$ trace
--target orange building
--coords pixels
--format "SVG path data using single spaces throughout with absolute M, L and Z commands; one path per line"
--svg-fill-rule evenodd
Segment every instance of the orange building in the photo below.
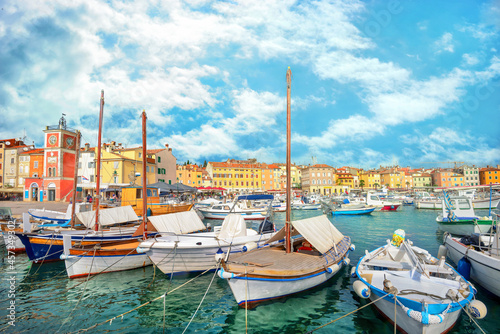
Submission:
M 492 167 L 481 168 L 479 172 L 480 183 L 481 185 L 498 184 L 500 181 L 500 168 L 497 166 L 496 168 Z
M 464 178 L 463 174 L 459 174 L 454 171 L 450 169 L 446 169 L 444 170 L 439 170 L 432 173 L 432 177 L 433 185 L 439 187 L 449 187 L 464 186 Z

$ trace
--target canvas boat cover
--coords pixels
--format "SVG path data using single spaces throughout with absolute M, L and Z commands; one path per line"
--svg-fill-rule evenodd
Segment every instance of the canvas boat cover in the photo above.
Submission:
M 102 226 L 107 226 L 121 223 L 132 222 L 138 221 L 139 219 L 131 206 L 120 206 L 122 207 L 117 207 L 99 210 L 99 224 Z M 77 219 L 88 228 L 91 228 L 95 226 L 95 217 L 96 211 L 88 211 L 86 212 L 81 212 L 77 213 Z
M 222 224 L 220 232 L 217 239 L 231 239 L 237 237 L 246 236 L 246 224 L 244 219 L 241 214 L 228 214 L 225 218 Z
M 330 221 L 325 214 L 324 215 L 292 222 L 293 227 L 309 242 L 320 252 L 323 254 L 327 252 L 345 237 L 343 235 Z
M 205 230 L 206 228 L 201 219 L 193 209 L 189 211 L 179 212 L 155 216 L 150 216 L 149 220 L 153 225 L 158 232 L 163 233 L 167 233 L 184 234 L 191 233 L 197 231 Z
M 291 236 L 301 235 L 315 247 L 319 251 L 323 254 L 329 251 L 334 245 L 341 241 L 344 237 L 342 233 L 338 231 L 336 227 L 330 222 L 326 215 L 324 215 L 315 217 L 291 222 L 294 228 Z M 284 226 L 271 238 L 266 242 L 269 244 L 284 239 L 286 234 Z

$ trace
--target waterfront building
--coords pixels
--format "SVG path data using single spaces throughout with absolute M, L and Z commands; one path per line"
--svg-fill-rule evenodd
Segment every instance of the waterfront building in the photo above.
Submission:
M 43 165 L 44 149 L 30 149 L 26 146 L 19 155 L 19 172 L 18 177 L 19 187 L 22 187 L 24 190 L 25 181 L 28 177 L 37 178 L 43 174 Z M 38 193 L 37 189 L 32 189 L 32 193 L 26 192 L 29 190 L 25 190 L 24 196 L 24 200 L 33 200 L 38 201 Z
M 350 190 L 354 188 L 354 179 L 353 175 L 349 172 L 349 167 L 343 166 L 345 167 L 337 168 L 336 171 L 336 183 L 337 185 L 342 187 L 342 191 L 345 192 L 349 192 Z
M 404 170 L 400 170 L 396 167 L 397 168 L 391 168 L 384 170 L 380 172 L 381 185 L 386 187 L 390 189 L 397 189 L 406 187 L 406 182 L 410 182 L 409 179 L 406 178 Z M 411 179 L 411 184 L 413 182 Z
M 335 169 L 329 165 L 323 164 L 316 164 L 311 166 L 306 167 L 301 170 L 301 186 L 302 190 L 306 193 L 326 195 L 332 195 L 336 187 L 335 182 Z
M 376 189 L 380 188 L 382 184 L 379 172 L 375 170 L 367 170 L 369 171 L 364 171 L 360 173 L 360 180 L 364 181 L 363 187 L 360 188 Z
M 281 171 L 280 167 L 275 164 L 267 164 L 263 163 L 260 164 L 261 168 L 262 178 L 262 189 L 265 191 L 272 191 L 281 190 Z
M 459 174 L 463 174 L 465 179 L 464 180 L 464 185 L 467 186 L 475 186 L 480 184 L 479 173 L 479 168 L 474 165 L 471 167 L 467 165 L 463 165 L 454 170 Z
M 156 161 L 155 183 L 158 182 L 164 182 L 168 184 L 175 184 L 177 177 L 177 160 L 168 144 L 165 144 L 165 148 L 159 149 L 147 150 L 148 156 Z
M 25 144 L 21 141 L 13 138 L 11 139 L 4 139 L 0 140 L 0 191 L 5 192 L 11 192 L 12 187 L 8 184 L 4 187 L 4 183 L 5 175 L 4 176 L 5 169 L 4 167 L 6 162 L 5 157 L 5 149 L 6 149 L 22 145 L 24 145 Z M 16 168 L 17 170 L 17 165 Z
M 438 170 L 431 174 L 432 176 L 433 185 L 437 187 L 449 187 L 464 186 L 464 178 L 463 174 L 458 174 L 452 169 L 442 169 Z
M 212 179 L 213 186 L 226 189 L 230 192 L 235 193 L 244 192 L 242 193 L 262 192 L 262 171 L 255 159 L 245 161 L 229 160 L 225 162 L 208 162 L 206 170 Z
M 199 187 L 203 186 L 203 179 L 204 169 L 194 164 L 188 164 L 186 165 L 176 165 L 176 171 L 177 175 L 176 178 L 178 183 L 184 184 L 191 187 Z
M 48 126 L 43 130 L 44 134 L 44 141 L 43 174 L 36 177 L 31 176 L 25 179 L 24 190 L 25 195 L 23 199 L 27 201 L 36 198 L 40 201 L 69 201 L 73 192 L 76 145 L 76 131 L 68 127 L 63 113 L 58 125 Z
M 432 175 L 428 173 L 416 172 L 412 174 L 413 182 L 413 187 L 414 189 L 421 188 L 427 188 L 432 186 Z
M 488 166 L 486 168 L 482 168 L 479 170 L 479 174 L 480 184 L 483 185 L 497 184 L 500 183 L 500 167 L 498 164 L 496 167 L 492 167 Z
M 296 164 L 291 164 L 291 175 L 292 189 L 301 189 L 301 171 Z M 280 189 L 282 190 L 286 190 L 286 164 L 278 163 L 274 164 L 279 167 L 280 172 Z
M 115 146 L 115 141 L 110 144 L 104 144 L 101 154 L 101 183 L 106 187 L 112 186 L 119 187 L 125 185 L 138 185 L 142 186 L 144 181 L 148 184 L 156 183 L 156 162 L 154 158 L 148 156 L 142 157 L 143 146 L 132 148 L 123 148 L 121 145 Z M 146 161 L 146 176 L 143 175 L 143 161 Z

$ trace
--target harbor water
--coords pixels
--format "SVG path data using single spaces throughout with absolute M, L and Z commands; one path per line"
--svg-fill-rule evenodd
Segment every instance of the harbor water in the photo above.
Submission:
M 416 209 L 412 206 L 405 206 L 394 212 L 377 212 L 363 216 L 329 216 L 331 220 L 342 233 L 351 237 L 356 249 L 350 256 L 351 264 L 322 286 L 294 296 L 269 302 L 247 311 L 238 307 L 226 281 L 210 272 L 198 277 L 194 274 L 169 277 L 153 267 L 122 272 L 102 274 L 92 278 L 68 279 L 63 262 L 32 265 L 24 253 L 17 254 L 13 261 L 8 259 L 6 250 L 2 249 L 2 260 L 0 272 L 0 330 L 9 333 L 68 333 L 90 328 L 88 333 L 192 333 L 305 333 L 337 319 L 364 306 L 367 302 L 357 297 L 351 287 L 355 279 L 350 277 L 350 270 L 364 253 L 385 244 L 396 229 L 405 229 L 407 239 L 436 256 L 443 236 L 435 221 L 438 211 Z M 393 333 L 393 326 L 382 318 L 371 305 L 318 330 L 314 333 Z M 500 333 L 500 300 L 475 283 L 478 292 L 477 296 L 488 308 L 488 315 L 478 322 L 480 329 L 463 313 L 451 333 Z M 321 215 L 322 211 L 292 211 L 293 220 Z M 278 229 L 284 225 L 284 213 L 275 213 L 275 221 Z M 90 327 L 132 310 L 133 311 L 102 325 Z M 477 212 L 481 217 L 488 214 L 487 210 Z M 155 299 L 156 300 L 141 308 L 133 309 Z M 166 298 L 158 298 L 166 292 Z

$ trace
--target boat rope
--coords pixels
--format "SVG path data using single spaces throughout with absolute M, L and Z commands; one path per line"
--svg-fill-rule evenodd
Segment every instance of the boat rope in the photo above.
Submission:
M 93 326 L 83 329 L 79 329 L 79 330 L 75 332 L 71 332 L 68 334 L 86 332 L 97 327 L 107 323 L 109 322 L 111 324 L 113 320 L 120 318 L 122 318 L 126 315 L 132 312 L 150 304 L 162 298 L 166 298 L 167 293 L 166 293 L 160 296 L 153 299 L 134 308 L 128 311 L 109 319 L 104 321 L 100 323 L 94 324 Z M 213 266 L 198 275 L 170 291 L 168 294 L 170 294 L 198 278 L 204 274 L 215 268 L 217 266 Z
M 50 243 L 46 253 L 44 257 L 37 259 L 32 260 L 35 262 L 39 260 L 40 259 L 42 259 L 42 261 L 37 269 L 33 275 L 36 275 L 39 270 L 43 264 L 48 255 L 47 255 L 50 250 L 52 246 L 53 240 L 55 236 L 55 234 L 52 234 L 50 240 L 49 238 Z M 52 255 L 54 254 L 51 254 L 48 256 Z M 31 271 L 31 268 L 30 269 Z
M 479 325 L 471 315 L 470 312 L 459 303 L 458 303 L 462 309 L 467 315 L 472 322 L 474 322 L 474 323 L 483 334 L 487 334 L 486 333 Z
M 419 291 L 411 289 L 404 289 L 406 290 L 401 290 L 399 293 L 399 295 L 404 295 L 415 294 L 424 295 L 436 300 L 443 300 L 448 299 L 437 295 L 426 293 Z
M 215 277 L 217 276 L 217 272 L 219 268 L 220 264 L 220 262 L 219 260 L 216 266 L 215 271 L 213 275 L 209 285 L 206 290 L 197 308 L 191 318 L 189 322 L 182 333 L 183 334 L 184 334 L 190 325 L 192 321 L 196 315 L 200 308 L 213 282 Z
M 411 309 L 407 307 L 401 302 L 396 298 L 396 302 L 400 305 L 404 312 L 406 312 L 407 316 L 414 320 L 426 325 L 433 324 L 439 324 L 443 322 L 444 318 L 447 313 L 451 308 L 452 304 L 450 302 L 445 310 L 439 314 L 429 314 L 427 306 L 422 312 Z
M 248 333 L 248 283 L 247 268 L 248 264 L 245 264 L 245 278 L 246 276 L 245 283 L 245 333 Z
M 156 268 L 156 266 L 153 262 L 153 278 L 151 282 L 150 282 L 146 288 L 146 289 L 150 287 L 151 285 L 155 280 Z
M 359 308 L 344 315 L 321 326 L 311 330 L 305 333 L 307 334 L 311 333 L 327 326 L 343 318 L 355 313 L 360 310 L 382 299 L 389 295 L 389 293 L 388 293 L 375 300 L 368 303 Z
M 57 331 L 55 332 L 58 333 L 64 325 L 70 318 L 70 317 L 73 313 L 79 304 L 85 292 L 91 273 L 92 267 L 94 262 L 95 256 L 97 250 L 95 248 L 94 251 L 90 267 L 89 272 L 85 281 L 85 284 L 82 292 L 79 299 L 74 307 L 71 311 L 69 315 L 62 321 L 61 325 Z

